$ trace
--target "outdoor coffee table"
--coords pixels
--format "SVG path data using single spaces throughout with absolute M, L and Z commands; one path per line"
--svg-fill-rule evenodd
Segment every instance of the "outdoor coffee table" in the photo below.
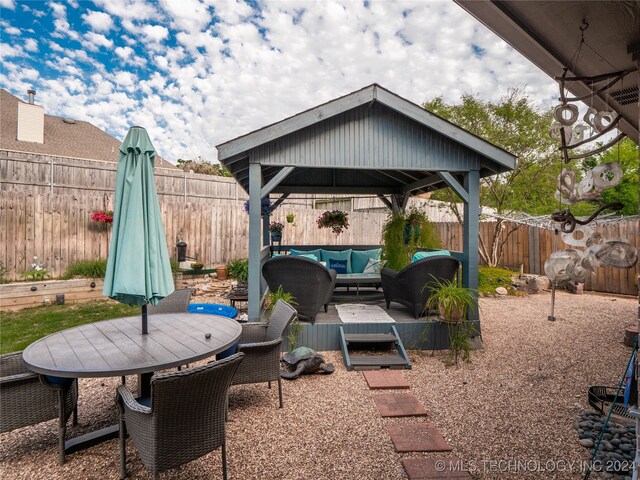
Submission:
M 351 274 L 338 274 L 336 277 L 336 286 L 346 286 L 348 292 L 350 286 L 356 285 L 356 296 L 359 300 L 360 286 L 363 285 L 375 286 L 381 284 L 381 274 L 375 274 L 353 273 Z
M 139 375 L 139 395 L 144 396 L 150 395 L 150 379 L 154 372 L 181 366 L 212 356 L 226 349 L 237 342 L 242 330 L 241 326 L 235 320 L 220 316 L 185 313 L 173 314 L 154 314 L 149 316 L 149 333 L 142 336 L 140 315 L 91 323 L 55 333 L 36 341 L 24 350 L 23 359 L 30 369 L 41 374 L 67 378 L 120 377 L 135 374 Z M 65 453 L 71 453 L 117 436 L 119 426 L 115 425 L 69 440 L 65 444 Z

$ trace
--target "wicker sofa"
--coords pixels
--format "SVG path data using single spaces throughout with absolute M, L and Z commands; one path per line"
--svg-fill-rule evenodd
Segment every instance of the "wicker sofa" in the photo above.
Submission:
M 458 272 L 460 263 L 450 256 L 432 256 L 412 263 L 398 272 L 384 267 L 381 272 L 381 278 L 387 309 L 392 301 L 400 303 L 409 309 L 416 319 L 424 312 L 426 303 L 431 293 L 435 280 L 453 280 Z

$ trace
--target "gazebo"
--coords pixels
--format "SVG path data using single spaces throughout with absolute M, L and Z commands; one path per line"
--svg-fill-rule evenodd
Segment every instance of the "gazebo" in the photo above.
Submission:
M 248 308 L 250 321 L 259 320 L 261 295 L 265 288 L 261 278 L 261 264 L 269 256 L 268 217 L 264 217 L 261 225 L 261 199 L 278 194 L 275 204 L 281 203 L 291 194 L 375 194 L 391 209 L 404 209 L 410 196 L 449 187 L 453 189 L 464 202 L 463 251 L 461 256 L 463 285 L 473 288 L 478 286 L 479 179 L 514 169 L 516 157 L 509 153 L 376 84 L 366 87 L 255 131 L 218 145 L 218 158 L 249 195 L 249 277 Z

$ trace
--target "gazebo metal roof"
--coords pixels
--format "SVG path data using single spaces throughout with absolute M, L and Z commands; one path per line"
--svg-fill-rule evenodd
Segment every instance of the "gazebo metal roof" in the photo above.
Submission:
M 471 170 L 479 170 L 481 178 L 512 169 L 515 165 L 515 157 L 509 153 L 376 84 L 372 84 L 359 90 L 217 146 L 219 159 L 248 193 L 249 187 L 249 163 L 261 164 L 264 185 L 273 180 L 284 167 L 293 167 L 272 191 L 273 193 L 372 194 L 415 194 L 436 190 L 447 186 L 440 172 L 449 172 L 460 181 L 462 173 Z

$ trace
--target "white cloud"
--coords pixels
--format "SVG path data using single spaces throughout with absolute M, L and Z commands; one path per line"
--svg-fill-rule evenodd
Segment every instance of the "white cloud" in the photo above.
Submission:
M 133 87 L 136 82 L 136 78 L 130 73 L 125 71 L 121 71 L 117 73 L 114 76 L 116 84 L 122 87 L 127 88 Z
M 55 18 L 54 22 L 55 32 L 51 35 L 57 38 L 62 38 L 66 36 L 75 40 L 79 39 L 78 33 L 72 30 L 70 25 L 67 20 L 66 13 L 66 7 L 58 3 L 52 2 L 49 4 L 53 11 L 54 18 Z
M 27 38 L 24 43 L 24 49 L 30 52 L 34 52 L 38 51 L 38 43 L 35 39 L 31 38 Z
M 3 22 L 3 28 L 5 33 L 10 35 L 17 36 L 21 34 L 21 33 L 20 29 L 13 27 L 9 26 L 5 26 L 6 24 L 7 23 Z
M 209 7 L 198 0 L 182 0 L 179 2 L 172 0 L 160 0 L 160 4 L 172 20 L 173 25 L 178 29 L 191 32 L 203 30 L 211 21 L 211 15 L 209 11 Z
M 169 30 L 165 27 L 160 25 L 144 25 L 141 30 L 146 39 L 154 43 L 158 43 L 167 38 L 169 34 Z
M 95 11 L 89 11 L 89 13 L 82 15 L 83 20 L 95 31 L 100 32 L 108 32 L 112 28 L 114 24 L 111 16 L 103 12 Z
M 82 42 L 83 46 L 88 49 L 94 52 L 98 51 L 99 47 L 110 48 L 113 46 L 113 41 L 105 37 L 104 35 L 93 32 L 86 32 L 83 37 L 87 40 Z
M 13 0 L 0 0 L 0 7 L 12 10 L 15 10 L 15 1 Z
M 133 53 L 133 49 L 127 46 L 123 47 L 116 47 L 114 51 L 115 54 L 119 57 L 125 61 L 129 59 Z

